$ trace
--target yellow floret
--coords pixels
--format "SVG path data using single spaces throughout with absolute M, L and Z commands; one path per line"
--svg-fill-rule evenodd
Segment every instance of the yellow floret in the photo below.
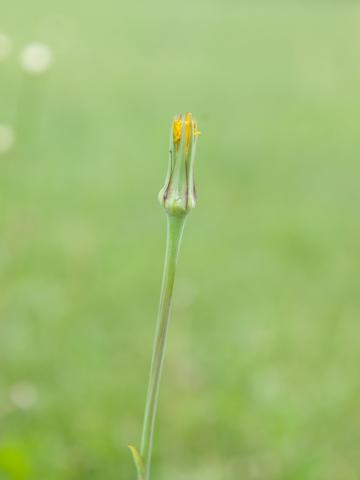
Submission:
M 188 148 L 190 143 L 192 133 L 194 137 L 200 136 L 201 132 L 197 128 L 197 123 L 193 120 L 192 115 L 189 111 L 185 116 L 185 120 L 183 120 L 183 116 L 181 115 L 174 119 L 172 131 L 173 131 L 173 140 L 174 144 L 178 147 L 181 140 L 182 133 L 183 121 L 185 121 L 185 130 L 186 148 Z

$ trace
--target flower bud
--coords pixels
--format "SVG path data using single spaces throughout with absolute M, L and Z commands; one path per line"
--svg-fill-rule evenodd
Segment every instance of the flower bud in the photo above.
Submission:
M 196 191 L 194 183 L 194 174 L 193 169 L 197 139 L 200 134 L 197 128 L 197 124 L 190 112 L 185 115 L 181 114 L 174 118 L 171 132 L 169 154 L 169 167 L 164 187 L 159 194 L 159 200 L 169 214 L 174 215 L 185 215 L 196 205 Z

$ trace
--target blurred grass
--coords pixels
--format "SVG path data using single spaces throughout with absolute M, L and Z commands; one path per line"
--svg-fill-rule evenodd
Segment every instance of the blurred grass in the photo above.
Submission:
M 246 2 L 211 0 L 172 5 L 160 0 L 152 2 L 63 2 L 53 5 L 43 1 L 21 2 L 16 0 L 2 7 L 1 29 L 11 35 L 15 45 L 14 57 L 0 65 L 0 123 L 12 121 L 21 81 L 17 58 L 23 45 L 32 40 L 46 41 L 53 49 L 57 61 L 44 83 L 44 100 L 34 139 L 20 137 L 14 154 L 0 157 L 0 273 L 1 277 L 0 392 L 0 480 L 134 479 L 135 473 L 126 444 L 139 441 L 163 258 L 164 219 L 156 198 L 166 172 L 169 122 L 175 112 L 193 110 L 203 132 L 197 158 L 199 205 L 189 218 L 183 246 L 157 427 L 154 479 L 356 480 L 360 467 L 358 454 L 360 424 L 358 379 L 360 291 L 359 274 L 359 137 L 358 133 L 360 64 L 358 60 L 360 7 L 356 2 Z M 13 389 L 27 381 L 39 395 L 30 408 L 22 409 L 11 400 Z M 24 120 L 31 126 L 31 111 Z

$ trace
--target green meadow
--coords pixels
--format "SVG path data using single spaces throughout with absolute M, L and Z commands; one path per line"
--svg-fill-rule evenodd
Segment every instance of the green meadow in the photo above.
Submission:
M 127 444 L 139 444 L 162 271 L 165 240 L 165 215 L 156 198 L 167 171 L 169 131 L 175 113 L 192 111 L 202 133 L 198 143 L 196 163 L 197 206 L 187 220 L 180 258 L 156 430 L 152 480 L 358 480 L 360 469 L 360 381 L 360 239 L 359 216 L 360 195 L 359 134 L 360 102 L 360 5 L 357 1 L 293 0 L 185 0 L 181 2 L 112 0 L 92 1 L 1 0 L 0 29 L 12 39 L 12 54 L 0 64 L 0 122 L 17 130 L 15 146 L 0 156 L 0 480 L 135 480 L 136 474 Z M 21 49 L 35 40 L 50 46 L 55 61 L 46 75 L 32 76 L 20 68 Z

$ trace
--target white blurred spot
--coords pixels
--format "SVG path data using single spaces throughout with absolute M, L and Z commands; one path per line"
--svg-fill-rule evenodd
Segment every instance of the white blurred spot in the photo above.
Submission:
M 53 62 L 53 55 L 51 49 L 45 44 L 35 42 L 30 44 L 25 47 L 22 53 L 21 62 L 23 69 L 30 74 L 39 75 L 46 73 L 49 69 Z
M 38 400 L 38 394 L 37 390 L 35 386 L 29 382 L 24 381 L 13 385 L 10 389 L 9 396 L 11 401 L 14 406 L 22 410 L 26 410 L 30 409 L 35 406 Z
M 15 142 L 15 133 L 11 127 L 4 125 L 0 125 L 0 154 L 3 154 L 8 152 L 13 146 Z
M 4 33 L 0 33 L 0 62 L 3 61 L 8 58 L 11 53 L 12 47 L 11 41 L 9 37 L 5 34 Z

